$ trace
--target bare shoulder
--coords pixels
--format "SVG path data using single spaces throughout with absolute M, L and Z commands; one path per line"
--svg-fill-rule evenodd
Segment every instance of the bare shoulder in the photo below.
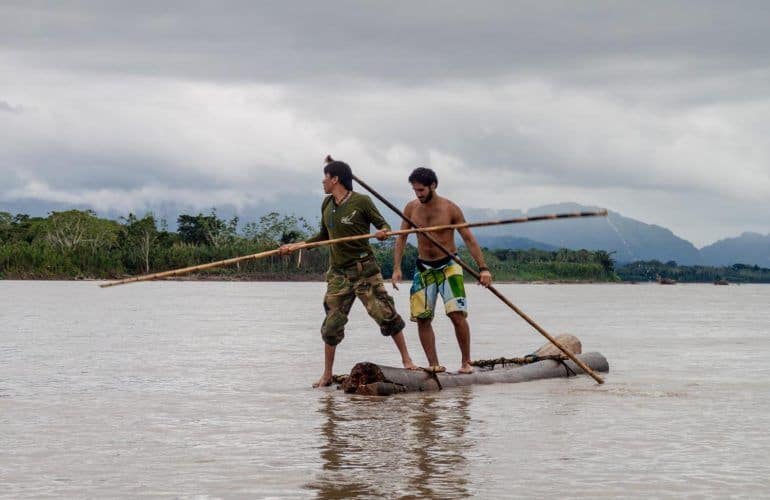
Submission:
M 444 200 L 446 204 L 448 209 L 453 210 L 458 210 L 459 212 L 460 208 L 459 205 L 458 205 L 454 202 L 453 201 L 446 198 L 444 198 Z
M 461 208 L 454 202 L 448 199 L 444 198 L 445 204 L 445 210 L 451 215 L 453 222 L 464 222 L 464 215 Z
M 406 215 L 408 215 L 412 213 L 415 207 L 418 200 L 410 200 L 406 205 L 404 209 L 405 216 Z

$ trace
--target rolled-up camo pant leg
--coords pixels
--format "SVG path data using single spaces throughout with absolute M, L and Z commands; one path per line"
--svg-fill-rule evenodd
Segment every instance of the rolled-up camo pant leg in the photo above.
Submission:
M 327 290 L 324 299 L 324 307 L 326 314 L 324 321 L 321 327 L 321 335 L 323 340 L 326 344 L 334 346 L 340 343 L 344 337 L 344 328 L 348 320 L 348 315 L 356 295 L 351 281 L 343 274 L 337 273 L 330 271 L 327 275 Z
M 355 284 L 355 293 L 364 305 L 368 313 L 375 321 L 379 325 L 382 335 L 387 336 L 392 336 L 404 330 L 405 324 L 403 320 L 396 310 L 393 298 L 389 295 L 385 287 L 381 273 L 377 274 L 357 280 Z

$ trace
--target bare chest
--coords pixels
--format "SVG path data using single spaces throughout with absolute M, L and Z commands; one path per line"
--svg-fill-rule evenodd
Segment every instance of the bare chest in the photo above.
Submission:
M 422 206 L 418 206 L 413 210 L 412 218 L 416 225 L 420 227 L 426 227 L 442 225 L 447 225 L 452 223 L 452 217 L 448 210 L 445 210 L 440 207 L 429 209 Z

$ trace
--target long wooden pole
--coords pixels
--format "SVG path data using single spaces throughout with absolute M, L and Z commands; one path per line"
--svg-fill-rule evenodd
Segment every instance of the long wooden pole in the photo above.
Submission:
M 597 212 L 579 212 L 554 214 L 477 222 L 446 225 L 398 230 L 386 232 L 387 236 L 416 233 L 426 233 L 443 230 L 513 224 L 538 221 L 601 216 L 606 216 L 606 210 Z M 247 260 L 255 260 L 278 254 L 279 248 L 267 251 L 188 267 L 119 280 L 99 285 L 103 288 L 130 283 L 140 282 L 178 276 L 193 272 L 235 264 Z M 344 242 L 365 239 L 376 238 L 376 233 L 345 237 L 298 245 L 295 250 L 324 246 Z
M 549 341 L 580 367 L 584 372 L 588 374 L 599 384 L 603 384 L 604 380 L 589 367 L 575 356 L 572 352 L 560 343 L 545 330 L 526 314 L 509 300 L 493 286 L 489 285 L 487 288 L 496 296 L 540 333 Z M 418 227 L 415 223 L 396 207 L 381 195 L 355 175 L 352 176 L 354 180 L 386 205 L 414 228 Z M 429 233 L 425 233 L 425 237 L 461 266 L 464 270 L 473 276 L 480 281 L 480 275 L 460 258 L 454 254 L 437 240 Z

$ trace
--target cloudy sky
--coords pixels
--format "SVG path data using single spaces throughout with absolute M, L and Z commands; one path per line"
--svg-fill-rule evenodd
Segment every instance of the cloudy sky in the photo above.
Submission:
M 476 1 L 140 2 L 44 2 L 3 0 L 0 4 L 0 202 L 7 211 L 17 207 L 90 206 L 101 212 L 124 213 L 174 205 L 200 210 L 228 205 L 243 213 L 256 206 L 273 206 L 287 212 L 287 199 L 319 202 L 322 159 L 328 152 L 350 163 L 357 174 L 388 196 L 404 202 L 410 195 L 406 177 L 415 166 L 430 166 L 439 173 L 441 192 L 467 207 L 520 209 L 567 201 L 606 207 L 649 223 L 662 225 L 699 246 L 746 231 L 770 232 L 770 2 Z

